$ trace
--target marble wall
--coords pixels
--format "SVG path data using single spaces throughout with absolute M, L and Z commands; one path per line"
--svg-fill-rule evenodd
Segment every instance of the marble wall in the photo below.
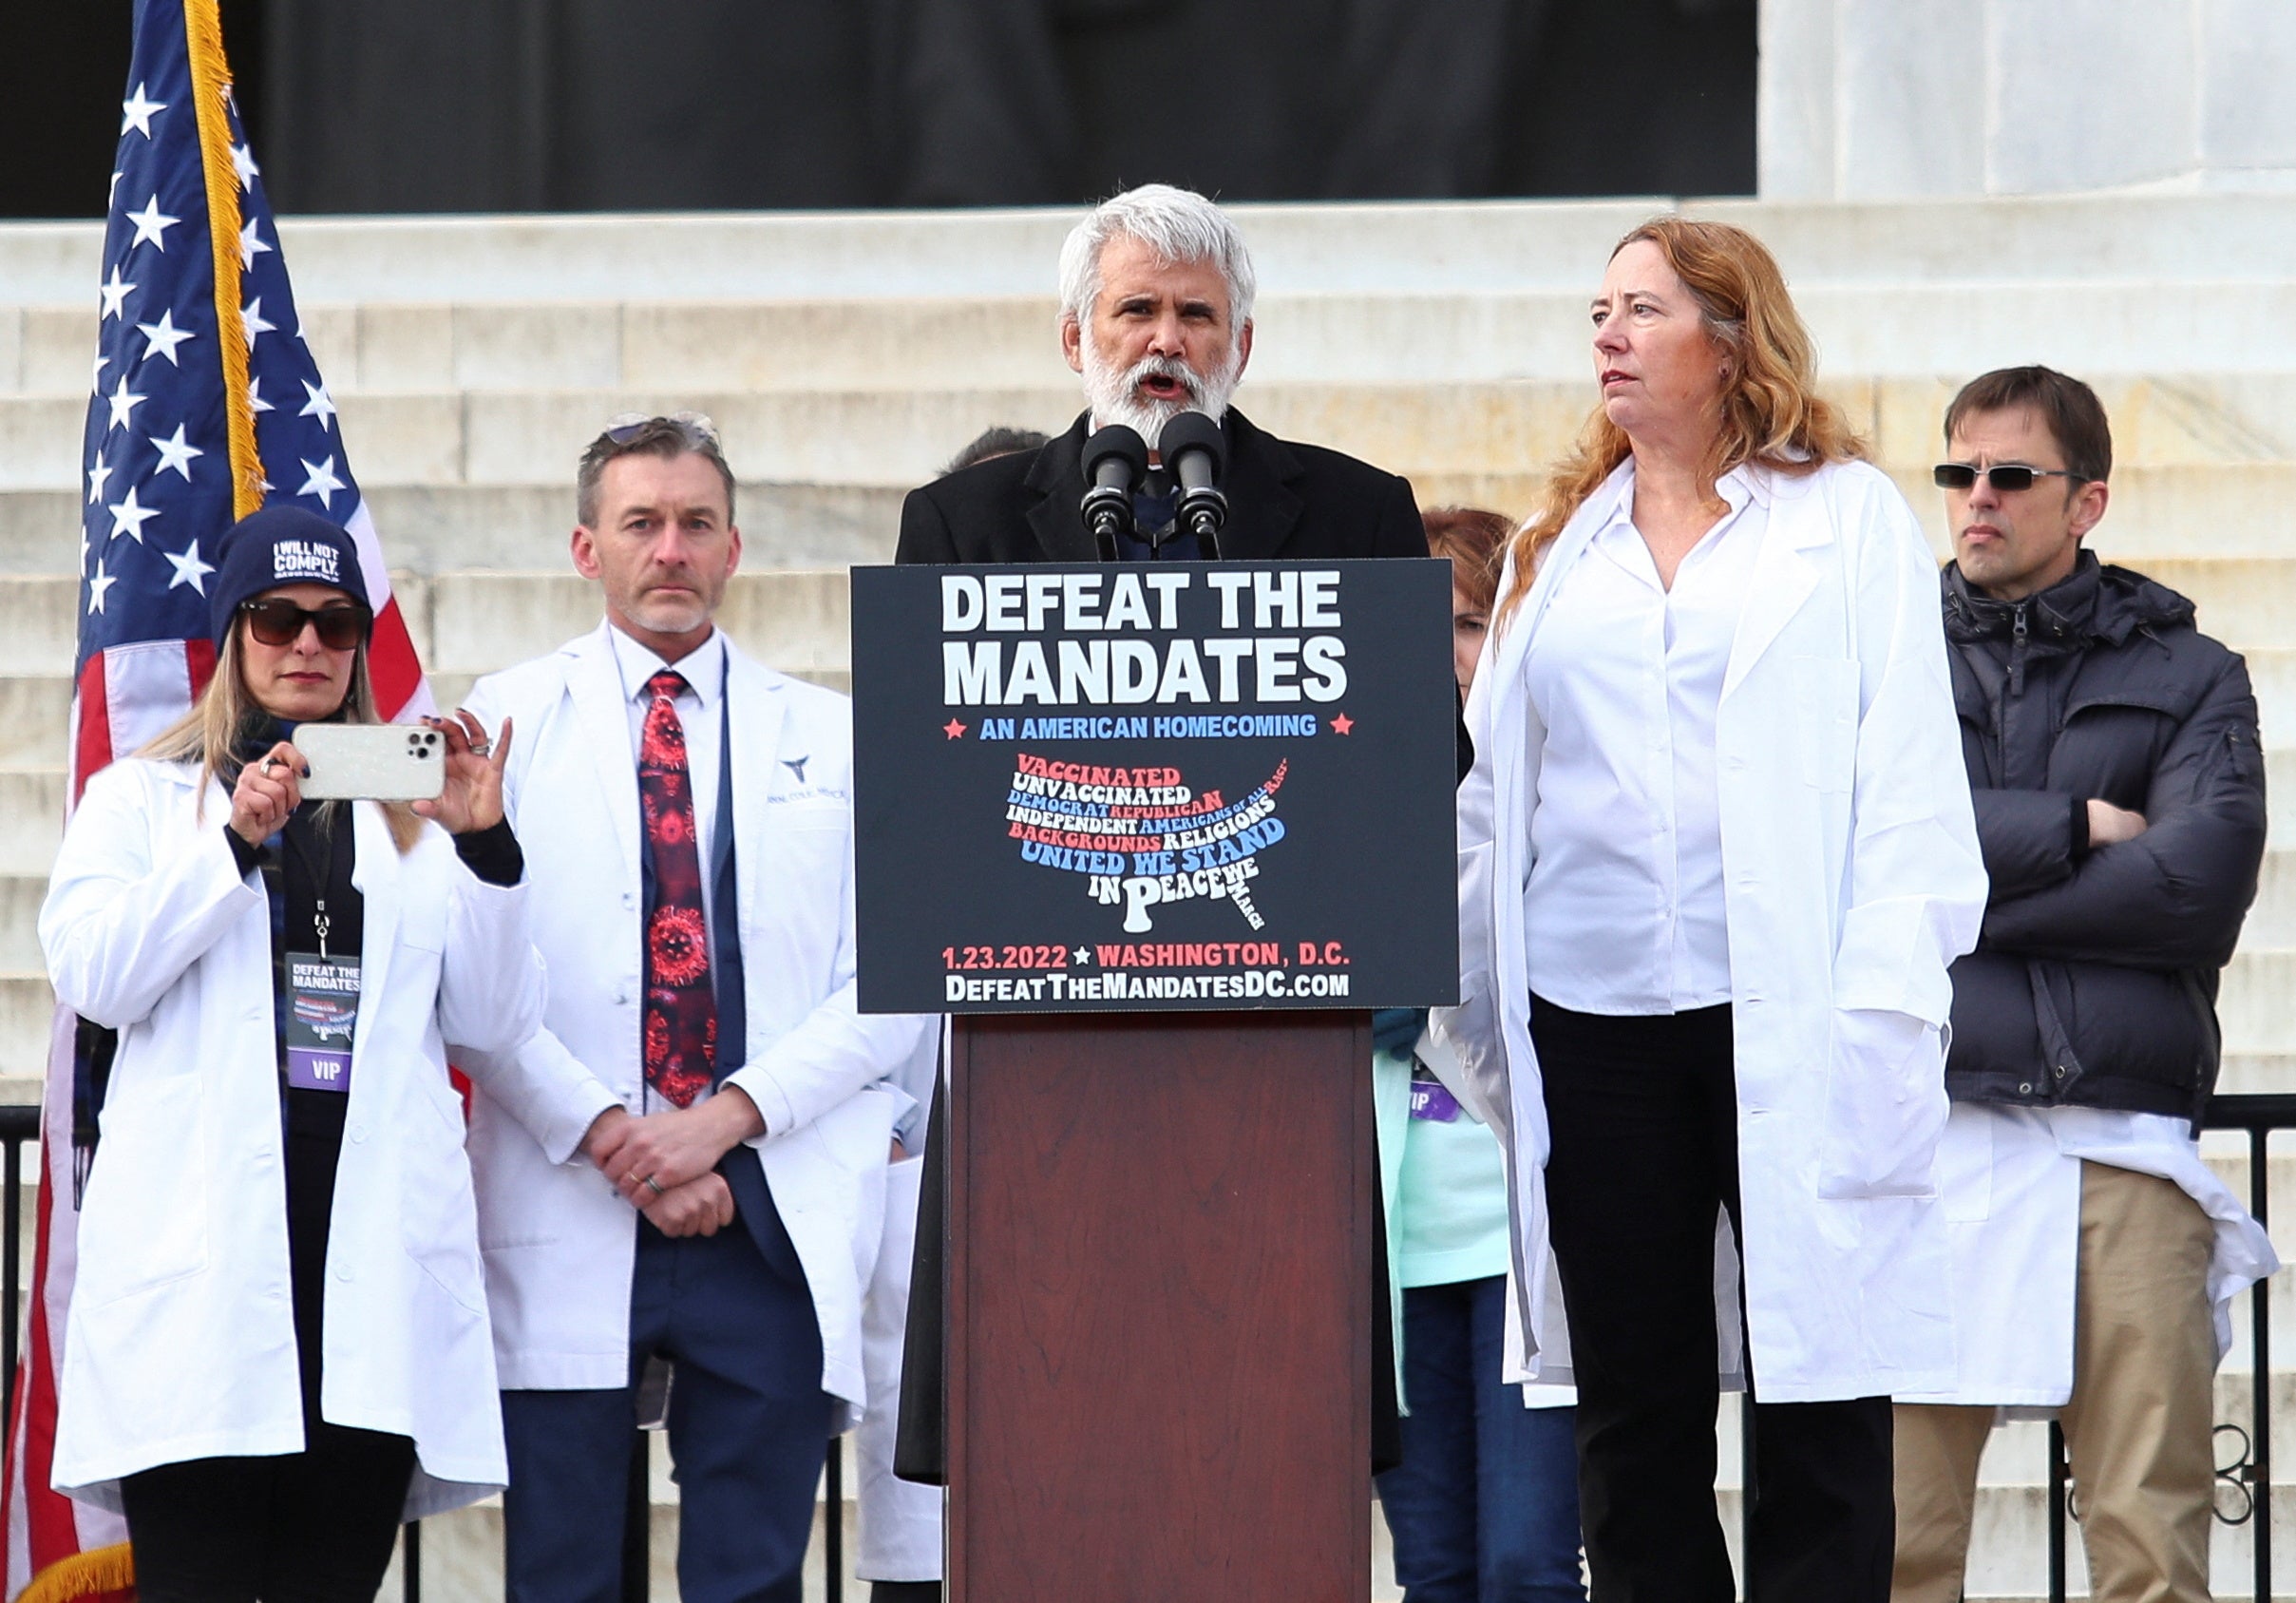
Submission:
M 1766 199 L 1877 200 L 1925 196 L 2022 195 L 2118 188 L 2296 191 L 2296 5 L 2287 0 L 1762 0 L 1759 26 L 1758 187 Z

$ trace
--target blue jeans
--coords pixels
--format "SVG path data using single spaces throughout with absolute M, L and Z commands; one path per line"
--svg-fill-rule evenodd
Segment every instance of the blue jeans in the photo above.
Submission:
M 1405 1402 L 1401 1464 L 1377 1478 L 1381 1502 L 1393 1539 L 1396 1577 L 1412 1603 L 1584 1603 L 1572 1408 L 1527 1409 L 1519 1386 L 1502 1382 L 1505 1276 L 1404 1290 Z

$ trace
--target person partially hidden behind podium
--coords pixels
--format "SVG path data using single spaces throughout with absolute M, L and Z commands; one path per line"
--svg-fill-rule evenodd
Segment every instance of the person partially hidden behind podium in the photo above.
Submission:
M 1060 256 L 1058 336 L 1068 364 L 1081 375 L 1089 405 L 1066 431 L 1035 450 L 988 459 L 911 491 L 903 506 L 896 562 L 906 563 L 1093 563 L 1103 551 L 1083 519 L 1086 442 L 1100 429 L 1123 424 L 1150 448 L 1148 470 L 1133 489 L 1131 529 L 1115 541 L 1119 561 L 1200 560 L 1215 555 L 1180 524 L 1179 490 L 1153 449 L 1169 421 L 1194 411 L 1217 423 L 1225 449 L 1226 514 L 1216 555 L 1224 560 L 1277 561 L 1428 556 L 1425 534 L 1411 486 L 1402 478 L 1329 448 L 1283 441 L 1257 427 L 1229 404 L 1252 353 L 1256 277 L 1247 249 L 1232 219 L 1201 194 L 1152 183 L 1119 194 L 1092 210 L 1069 235 Z M 902 1478 L 939 1482 L 943 1475 L 939 1252 L 943 1226 L 939 1174 L 925 1175 L 896 1466 Z M 1375 1366 L 1375 1468 L 1397 1460 L 1392 1355 L 1384 1309 Z M 941 1150 L 937 1100 L 927 1163 Z
M 860 1304 L 877 1248 L 882 1175 L 894 1132 L 915 1102 L 887 1079 L 924 1038 L 923 1020 L 855 1012 L 849 716 L 844 697 L 773 672 L 736 648 L 712 622 L 741 553 L 732 476 L 707 418 L 617 418 L 582 454 L 572 560 L 603 591 L 604 621 L 549 655 L 480 682 L 470 706 L 513 715 L 521 736 L 503 785 L 536 878 L 536 930 L 550 983 L 543 1029 L 484 1064 L 469 1134 L 501 1374 L 510 1479 L 503 1511 L 510 1603 L 612 1603 L 619 1589 L 638 1379 L 650 1358 L 673 1362 L 666 1422 L 679 1484 L 678 1592 L 690 1603 L 797 1603 L 825 1442 L 865 1402 Z

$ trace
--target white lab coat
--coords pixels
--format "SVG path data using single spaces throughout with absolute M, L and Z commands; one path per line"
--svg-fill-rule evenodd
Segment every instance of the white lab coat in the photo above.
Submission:
M 481 680 L 468 703 L 491 727 L 507 714 L 516 726 L 504 788 L 534 882 L 536 936 L 551 981 L 545 1026 L 516 1050 L 473 1060 L 472 1155 L 502 1385 L 511 1389 L 594 1389 L 625 1385 L 636 1213 L 579 1154 L 579 1138 L 606 1107 L 644 1105 L 639 1035 L 643 988 L 638 791 L 627 706 L 607 623 L 552 654 Z M 752 1143 L 806 1276 L 822 1329 L 824 1389 L 845 1403 L 838 1429 L 865 1400 L 860 1304 L 882 1241 L 888 1146 L 910 1098 L 884 1078 L 915 1050 L 928 1021 L 911 1016 L 862 1017 L 855 1012 L 850 722 L 846 698 L 760 666 L 726 641 L 735 856 L 748 1038 L 746 1063 L 728 1078 L 756 1101 L 768 1133 Z
M 58 1491 L 118 1511 L 118 1478 L 157 1465 L 206 1457 L 291 1455 L 305 1445 L 293 1320 L 269 907 L 257 876 L 241 874 L 224 833 L 231 802 L 218 783 L 196 818 L 200 773 L 194 764 L 121 760 L 94 777 L 64 837 L 38 929 L 60 1002 L 122 1033 L 78 1229 L 78 1269 L 66 1327 L 52 1480 Z M 511 1045 L 540 1020 L 543 977 L 526 934 L 526 887 L 484 886 L 461 866 L 449 836 L 433 826 L 402 856 L 378 806 L 350 804 L 363 906 L 362 990 L 327 1257 L 321 1413 L 332 1423 L 411 1437 L 418 1460 L 405 1512 L 411 1518 L 473 1501 L 502 1487 L 506 1471 L 461 1102 L 447 1076 L 446 1041 Z
M 864 1293 L 863 1316 L 868 1403 L 854 1432 L 858 1534 L 852 1571 L 858 1579 L 925 1582 L 941 1578 L 944 1488 L 900 1479 L 893 1472 L 914 1255 L 924 1164 L 923 1150 L 931 1100 L 937 1095 L 946 1030 L 944 1025 L 928 1030 L 897 1079 L 918 1105 L 901 1135 L 908 1156 L 888 1168 L 883 1236 L 873 1275 Z
M 2049 1416 L 2070 1399 L 2073 1383 L 2083 1164 L 2092 1162 L 2167 1179 L 2192 1199 L 2211 1222 L 2213 1246 L 2206 1281 L 2220 1363 L 2231 1345 L 2231 1299 L 2280 1267 L 2268 1235 L 2203 1158 L 2183 1118 L 2084 1107 L 2027 1108 L 1964 1102 L 1955 1104 L 1940 1148 L 1938 1179 L 1951 1240 L 1959 1371 L 1948 1390 L 1899 1395 L 1902 1402 L 2002 1407 L 2020 1417 Z
M 1909 507 L 1877 468 L 1849 462 L 1796 478 L 1756 469 L 1754 488 L 1770 502 L 1767 527 L 1731 654 L 1717 719 L 1717 771 L 1733 989 L 1746 1312 L 1755 1374 L 1766 1402 L 1816 1401 L 1919 1390 L 1949 1383 L 1955 1361 L 1945 1243 L 1933 1180 L 1935 1144 L 1946 1116 L 1939 1040 L 1950 1009 L 1949 963 L 1974 945 L 1986 896 L 1943 643 L 1937 571 Z M 1544 1171 L 1549 1141 L 1529 1022 L 1523 921 L 1529 811 L 1535 805 L 1543 735 L 1524 680 L 1524 658 L 1550 599 L 1631 482 L 1623 464 L 1568 523 L 1510 623 L 1488 641 L 1467 710 L 1477 763 L 1460 792 L 1462 1004 L 1436 1017 L 1460 1060 L 1460 1093 L 1499 1133 L 1514 1186 L 1516 1280 L 1534 1346 L 1553 1333 Z

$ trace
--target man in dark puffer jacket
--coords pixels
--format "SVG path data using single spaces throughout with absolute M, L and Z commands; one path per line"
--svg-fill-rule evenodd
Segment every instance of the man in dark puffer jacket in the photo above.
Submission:
M 1943 576 L 1945 631 L 1990 897 L 1978 950 L 1957 963 L 1946 1082 L 1953 1106 L 1938 1171 L 1954 1241 L 1959 1380 L 1953 1394 L 1901 1400 L 1896 1413 L 1899 1531 L 1892 1603 L 1949 1603 L 1960 1596 L 1981 1452 L 1999 1407 L 2058 1413 L 2069 1445 L 2096 1596 L 2207 1600 L 2213 1370 L 2229 1332 L 2223 1304 L 2275 1265 L 2268 1239 L 2197 1155 L 2196 1132 L 2219 1066 L 2216 988 L 2257 886 L 2267 818 L 2256 708 L 2243 658 L 2195 629 L 2193 603 L 2138 573 L 2100 563 L 2080 543 L 2105 513 L 2111 446 L 2105 412 L 2087 385 L 2038 366 L 1987 373 L 1962 390 L 1945 415 L 1947 460 L 1939 466 L 1957 557 Z

